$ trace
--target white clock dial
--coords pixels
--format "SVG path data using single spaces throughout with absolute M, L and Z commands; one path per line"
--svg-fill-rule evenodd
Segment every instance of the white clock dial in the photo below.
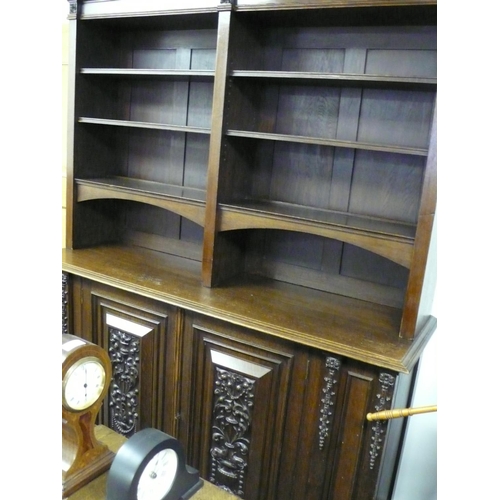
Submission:
M 88 357 L 80 360 L 69 369 L 63 381 L 63 404 L 69 409 L 75 411 L 80 411 L 88 408 L 95 403 L 102 393 L 105 383 L 105 371 L 103 366 L 97 358 L 92 357 Z
M 176 452 L 171 447 L 160 451 L 149 461 L 141 475 L 138 483 L 137 494 L 137 500 L 162 500 L 170 490 L 175 479 L 178 465 L 178 457 Z

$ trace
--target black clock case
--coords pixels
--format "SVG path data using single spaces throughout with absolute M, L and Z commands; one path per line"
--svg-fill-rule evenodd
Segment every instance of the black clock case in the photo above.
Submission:
M 137 500 L 137 488 L 140 476 L 151 458 L 161 450 L 169 448 L 174 450 L 178 457 L 178 466 L 176 476 L 170 490 L 162 500 L 187 500 L 203 486 L 203 481 L 199 476 L 199 472 L 186 464 L 185 454 L 181 443 L 173 437 L 163 432 L 153 428 L 146 428 L 133 435 L 118 451 L 109 471 L 107 482 L 106 500 Z

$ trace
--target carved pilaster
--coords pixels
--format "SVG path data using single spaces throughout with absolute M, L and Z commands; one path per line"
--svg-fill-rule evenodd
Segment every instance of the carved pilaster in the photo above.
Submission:
M 325 441 L 329 434 L 332 420 L 331 417 L 333 414 L 335 407 L 336 397 L 335 386 L 338 381 L 338 376 L 341 364 L 340 360 L 334 357 L 328 356 L 326 359 L 326 363 L 327 375 L 324 377 L 325 385 L 322 390 L 323 394 L 321 401 L 322 405 L 320 409 L 319 442 L 319 448 L 321 451 L 324 447 Z
M 68 0 L 69 6 L 69 10 L 68 19 L 72 18 L 76 18 L 77 12 L 77 0 Z
M 62 334 L 69 334 L 68 321 L 68 299 L 69 295 L 68 286 L 68 275 L 63 272 L 62 275 Z
M 387 373 L 381 373 L 379 379 L 380 387 L 380 391 L 376 396 L 378 401 L 374 408 L 376 412 L 390 409 L 392 397 L 394 389 L 395 377 Z M 379 452 L 383 445 L 385 440 L 385 435 L 388 423 L 387 421 L 378 420 L 378 421 L 373 422 L 371 429 L 372 435 L 371 434 L 370 455 L 370 469 L 374 469 Z
M 215 384 L 212 429 L 210 481 L 226 491 L 242 497 L 244 491 L 244 486 L 250 442 L 250 431 L 254 394 L 254 381 L 235 373 L 216 367 L 216 379 Z
M 109 328 L 109 353 L 113 369 L 113 373 L 110 388 L 110 418 L 112 429 L 127 437 L 131 436 L 136 430 L 138 419 L 138 405 L 140 362 L 140 342 L 139 338 L 114 328 Z

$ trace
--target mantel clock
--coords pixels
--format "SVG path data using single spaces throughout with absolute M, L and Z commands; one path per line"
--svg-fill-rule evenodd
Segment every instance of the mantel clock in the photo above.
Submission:
M 63 333 L 62 338 L 62 497 L 67 497 L 76 491 L 109 468 L 115 455 L 106 446 L 95 438 L 95 422 L 105 396 L 109 388 L 112 370 L 111 362 L 107 353 L 104 349 L 90 342 L 76 336 Z

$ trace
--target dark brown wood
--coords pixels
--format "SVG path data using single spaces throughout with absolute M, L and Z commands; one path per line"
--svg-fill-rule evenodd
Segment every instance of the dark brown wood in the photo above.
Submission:
M 437 23 L 436 1 L 421 0 L 194 0 L 167 6 L 158 0 L 136 2 L 103 0 L 78 4 L 78 14 L 70 16 L 70 86 L 67 209 L 67 248 L 63 252 L 63 270 L 68 276 L 68 330 L 120 354 L 138 351 L 133 389 L 140 395 L 130 431 L 153 425 L 184 440 L 190 457 L 204 477 L 252 499 L 389 499 L 405 431 L 403 423 L 367 424 L 365 413 L 408 404 L 418 360 L 437 323 L 431 312 L 435 270 Z M 111 394 L 99 418 L 112 427 Z
M 113 370 L 110 392 L 104 401 L 99 421 L 117 432 L 129 437 L 142 428 L 151 427 L 159 428 L 172 435 L 176 435 L 175 409 L 178 405 L 179 389 L 175 382 L 178 378 L 177 368 L 178 346 L 177 308 L 154 301 L 124 293 L 117 289 L 90 282 L 85 282 L 87 300 L 92 302 L 92 313 L 86 317 L 86 323 L 82 328 L 93 333 L 92 341 L 106 348 L 111 358 Z
M 427 162 L 426 175 L 424 181 L 418 228 L 415 243 L 415 249 L 409 277 L 404 310 L 400 332 L 401 338 L 413 338 L 413 334 L 429 314 L 434 294 L 436 268 L 436 253 L 435 244 L 432 246 L 436 223 L 435 219 L 437 191 L 437 110 L 435 108 L 429 155 Z
M 245 326 L 275 337 L 287 339 L 304 345 L 333 352 L 400 372 L 410 372 L 435 328 L 435 324 L 431 320 L 416 341 L 399 339 L 395 334 L 399 327 L 401 311 L 392 307 L 378 305 L 363 301 L 340 296 L 332 303 L 331 294 L 261 278 L 252 278 L 226 286 L 207 290 L 199 282 L 199 268 L 195 262 L 168 256 L 145 250 L 141 251 L 112 247 L 64 252 L 63 267 L 65 271 L 177 306 L 189 310 L 197 311 L 224 321 Z
M 431 28 L 418 26 L 402 30 L 394 26 L 388 27 L 381 33 L 378 28 L 368 31 L 355 27 L 341 29 L 316 20 L 315 26 L 293 24 L 293 30 L 279 23 L 279 17 L 256 17 L 235 17 L 231 34 L 231 67 L 225 112 L 228 128 L 224 142 L 225 155 L 220 158 L 218 198 L 220 205 L 214 251 L 213 284 L 220 284 L 245 271 L 275 277 L 293 283 L 310 286 L 295 268 L 286 270 L 284 258 L 268 252 L 269 230 L 273 228 L 273 249 L 279 243 L 289 255 L 295 251 L 278 235 L 293 231 L 342 241 L 342 268 L 332 269 L 329 283 L 319 284 L 321 279 L 315 278 L 315 287 L 361 298 L 365 288 L 346 285 L 346 278 L 380 284 L 379 301 L 387 303 L 393 291 L 399 289 L 398 303 L 402 303 L 408 280 L 408 270 L 414 257 L 414 241 L 404 238 L 397 241 L 392 230 L 364 233 L 358 221 L 351 226 L 352 215 L 360 214 L 399 224 L 407 224 L 405 235 L 418 220 L 425 173 L 425 159 L 435 91 L 435 34 Z M 324 87 L 325 70 L 329 78 L 351 79 L 352 89 Z M 261 238 L 249 237 L 248 229 L 267 229 Z M 379 89 L 363 84 L 377 79 L 376 74 L 394 77 L 378 76 Z M 395 84 L 405 80 L 414 86 L 404 89 Z M 387 266 L 379 256 L 397 262 L 397 266 Z M 310 277 L 320 266 L 315 261 L 309 269 Z M 345 47 L 345 59 L 342 51 L 329 49 L 331 45 Z M 264 252 L 266 257 L 259 262 L 253 257 Z M 422 116 L 415 120 L 414 111 L 417 107 Z M 340 207 L 339 224 L 333 222 Z M 342 156 L 340 146 L 345 147 L 348 154 Z M 352 246 L 369 251 L 361 254 Z M 305 246 L 308 236 L 303 236 L 301 244 Z M 388 276 L 399 277 L 390 284 Z M 359 273 L 359 262 L 363 262 L 363 272 Z M 260 241 L 254 251 L 252 241 Z M 432 83 L 427 89 L 424 82 Z
M 292 367 L 301 362 L 288 344 L 275 342 L 271 343 L 264 337 L 259 339 L 253 332 L 249 332 L 199 316 L 187 315 L 184 336 L 183 379 L 191 378 L 192 384 L 184 384 L 182 400 L 186 406 L 183 410 L 183 431 L 180 435 L 188 445 L 191 460 L 199 469 L 202 476 L 242 497 L 250 499 L 275 498 L 277 472 L 279 468 L 279 451 L 286 437 L 283 432 Z
M 362 299 L 411 308 L 424 275 L 411 267 L 428 246 L 427 230 L 423 230 L 421 250 L 414 252 L 416 226 L 432 190 L 426 188 L 436 177 L 432 168 L 427 172 L 422 158 L 427 155 L 427 138 L 436 85 L 435 59 L 436 37 L 432 26 L 419 26 L 419 13 L 423 22 L 433 17 L 423 10 L 387 10 L 386 27 L 365 28 L 362 21 L 371 24 L 372 9 L 355 20 L 347 10 L 341 13 L 353 26 L 343 26 L 340 16 L 322 18 L 309 9 L 303 25 L 276 11 L 282 18 L 255 11 L 255 16 L 235 15 L 229 4 L 220 10 L 217 40 L 213 14 L 206 14 L 204 25 L 198 16 L 181 15 L 178 30 L 167 21 L 170 17 L 140 20 L 108 19 L 99 23 L 79 23 L 77 41 L 83 39 L 75 85 L 78 90 L 76 177 L 70 175 L 71 224 L 76 223 L 69 246 L 82 247 L 111 242 L 140 246 L 202 261 L 201 281 L 207 286 L 222 285 L 245 271 Z M 310 235 L 321 238 L 324 255 L 332 240 L 341 241 L 339 265 L 325 273 L 319 261 L 309 263 L 310 280 L 296 266 L 288 267 L 288 254 L 307 244 Z M 407 319 L 401 335 L 411 339 L 418 333 L 416 321 Z M 388 21 L 390 16 L 412 25 L 402 29 Z M 325 78 L 351 86 L 324 85 Z M 292 243 L 288 236 L 292 232 L 305 235 Z M 388 267 L 380 257 L 397 263 Z M 328 279 L 314 275 L 319 268 Z M 210 131 L 210 144 L 201 137 Z M 128 181 L 103 180 L 103 176 Z M 260 253 L 266 256 L 259 261 L 254 258 Z
M 393 423 L 374 432 L 365 418 L 368 412 L 390 408 L 393 404 L 407 406 L 412 377 L 317 350 L 206 316 L 166 306 L 166 304 L 83 279 L 81 308 L 90 312 L 88 318 L 93 326 L 84 326 L 85 331 L 94 330 L 102 345 L 109 345 L 108 336 L 115 327 L 103 323 L 114 323 L 118 317 L 147 329 L 138 351 L 143 369 L 137 396 L 141 403 L 140 425 L 154 426 L 179 437 L 189 451 L 192 462 L 203 471 L 203 475 L 208 481 L 212 473 L 212 449 L 217 448 L 210 431 L 217 408 L 219 376 L 230 376 L 230 380 L 248 383 L 252 388 L 251 407 L 247 408 L 252 424 L 241 437 L 243 445 L 249 439 L 253 452 L 245 456 L 248 472 L 243 475 L 243 484 L 260 484 L 260 498 L 334 498 L 350 490 L 354 498 L 371 498 L 374 487 L 387 492 L 391 486 L 403 429 L 401 424 Z M 147 353 L 148 336 L 156 335 L 154 350 Z M 371 452 L 374 438 L 378 440 L 379 448 Z M 104 409 L 105 420 L 109 418 L 109 409 Z M 386 441 L 391 453 L 383 452 Z M 390 383 L 385 389 L 386 378 Z
M 202 281 L 205 286 L 212 286 L 218 279 L 213 277 L 217 275 L 216 269 L 220 269 L 221 264 L 214 260 L 215 254 L 214 249 L 217 243 L 216 238 L 217 212 L 219 176 L 220 176 L 219 165 L 224 153 L 221 149 L 222 143 L 224 120 L 225 94 L 228 64 L 229 39 L 231 27 L 231 11 L 224 11 L 219 14 L 218 48 L 216 62 L 215 90 L 214 94 L 210 149 L 207 170 L 207 198 L 205 220 L 205 227 L 203 250 Z
M 153 31 L 145 29 L 145 23 L 134 24 L 124 20 L 109 20 L 103 23 L 78 23 L 80 49 L 78 62 L 83 68 L 76 72 L 75 86 L 80 96 L 76 108 L 77 129 L 75 162 L 77 174 L 73 179 L 73 219 L 80 219 L 71 246 L 79 247 L 114 241 L 130 242 L 155 249 L 185 255 L 180 246 L 185 240 L 188 247 L 197 239 L 198 250 L 192 250 L 187 254 L 201 261 L 201 246 L 206 184 L 206 164 L 208 153 L 212 96 L 216 37 L 214 16 L 210 14 L 202 25 L 196 16 L 188 17 L 176 27 L 160 22 Z M 115 178 L 120 177 L 123 181 L 102 181 L 103 176 Z M 163 216 L 156 207 L 169 212 L 177 216 Z M 190 192 L 196 192 L 194 204 Z M 138 207 L 137 202 L 148 206 Z

